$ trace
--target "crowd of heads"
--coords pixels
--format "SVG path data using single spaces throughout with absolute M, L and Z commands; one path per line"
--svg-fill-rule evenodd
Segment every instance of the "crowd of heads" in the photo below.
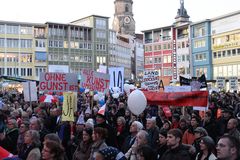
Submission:
M 193 107 L 175 106 L 169 106 L 171 112 L 171 116 L 167 116 L 161 105 L 148 105 L 142 114 L 137 116 L 131 113 L 127 105 L 127 95 L 121 94 L 119 98 L 114 98 L 109 94 L 105 96 L 106 108 L 104 114 L 98 112 L 101 107 L 97 100 L 95 102 L 89 93 L 78 93 L 78 101 L 77 110 L 74 114 L 75 118 L 74 122 L 62 121 L 61 117 L 62 111 L 62 102 L 52 103 L 25 102 L 22 94 L 15 92 L 13 93 L 5 91 L 0 93 L 1 97 L 0 110 L 0 146 L 22 159 L 27 159 L 34 155 L 36 160 L 41 159 L 49 160 L 82 159 L 110 160 L 117 159 L 122 160 L 126 159 L 149 160 L 176 159 L 176 156 L 184 155 L 184 159 L 194 159 L 198 160 L 210 157 L 221 160 L 235 160 L 240 157 L 239 145 L 240 137 L 239 129 L 240 101 L 240 97 L 236 93 L 214 92 L 209 95 L 209 110 L 202 112 L 193 110 Z

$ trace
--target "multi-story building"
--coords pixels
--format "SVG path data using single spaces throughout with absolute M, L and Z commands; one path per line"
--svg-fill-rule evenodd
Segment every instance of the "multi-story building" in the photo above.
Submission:
M 127 79 L 131 79 L 131 47 L 129 43 L 129 38 L 125 37 L 124 37 L 116 33 L 116 31 L 110 30 L 109 39 L 109 58 L 110 56 L 109 63 L 109 67 L 124 67 L 124 78 Z
M 145 46 L 144 55 L 144 66 L 145 70 L 159 70 L 160 72 L 161 79 L 166 83 L 168 83 L 172 78 L 172 55 L 173 49 L 172 51 L 173 41 L 173 36 L 172 32 L 173 30 L 173 26 L 165 26 L 167 27 L 158 28 L 150 30 L 143 31 L 144 35 L 144 48 Z
M 89 52 L 84 51 L 84 54 L 88 56 L 88 57 L 88 61 L 90 57 L 89 56 L 91 56 L 91 64 L 88 66 L 96 71 L 99 67 L 99 65 L 104 65 L 108 66 L 109 52 L 109 17 L 105 17 L 96 15 L 92 15 L 72 22 L 70 23 L 74 25 L 81 26 L 89 27 L 92 28 L 88 30 L 88 34 L 85 35 L 87 39 L 87 47 L 89 50 Z M 88 47 L 91 46 L 91 49 Z M 88 44 L 91 43 L 91 45 Z M 91 52 L 90 54 L 88 53 Z M 91 33 L 90 31 L 91 29 Z
M 8 76 L 28 78 L 35 79 L 38 69 L 42 69 L 42 71 L 46 71 L 46 52 L 47 52 L 45 32 L 45 25 L 43 24 L 24 23 L 18 22 L 0 21 L 0 75 L 4 75 Z
M 144 55 L 145 59 L 145 63 L 144 68 L 147 70 L 160 70 L 160 79 L 162 79 L 164 84 L 168 84 L 172 80 L 178 80 L 179 76 L 190 77 L 190 65 L 191 67 L 190 61 L 189 38 L 189 17 L 185 8 L 184 7 L 184 1 L 182 0 L 180 3 L 180 8 L 175 18 L 176 20 L 173 25 L 154 29 L 150 30 L 143 31 L 144 35 L 145 52 Z
M 212 53 L 213 77 L 214 80 L 218 77 L 226 77 L 227 80 L 230 76 L 235 76 L 240 77 L 240 23 L 240 11 L 237 11 L 232 13 L 211 19 L 211 37 L 212 47 L 211 45 Z
M 211 40 L 211 22 L 208 18 L 207 20 L 205 20 L 197 22 L 191 24 L 191 58 L 193 67 L 193 71 L 192 72 L 194 77 L 199 77 L 203 74 L 205 74 L 207 80 L 212 80 L 213 76 L 212 75 L 212 63 Z

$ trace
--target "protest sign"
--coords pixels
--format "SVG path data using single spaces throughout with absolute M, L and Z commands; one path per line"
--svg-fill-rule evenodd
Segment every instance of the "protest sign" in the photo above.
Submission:
M 238 89 L 238 77 L 229 77 L 229 89 L 235 91 L 239 90 Z
M 150 91 L 158 91 L 159 89 L 159 77 L 160 75 L 159 70 L 153 70 L 151 71 L 144 71 L 143 78 L 142 86 L 144 86 Z
M 201 88 L 207 88 L 207 83 L 206 78 L 204 73 L 202 76 L 197 78 L 198 77 L 192 77 L 192 79 L 190 79 L 180 76 L 179 80 L 180 78 L 180 83 L 181 87 L 183 85 L 192 85 L 190 83 L 193 81 L 197 81 L 201 83 L 200 89 Z
M 24 100 L 28 102 L 31 101 L 36 101 L 38 100 L 37 95 L 37 91 L 36 82 L 30 81 L 28 82 L 22 82 L 23 86 L 24 94 Z
M 225 77 L 217 77 L 217 81 L 216 79 L 217 84 L 217 88 L 221 89 L 220 90 L 225 88 Z
M 64 92 L 63 94 L 64 98 L 63 105 L 62 117 L 62 121 L 74 121 L 74 112 L 76 111 L 77 107 L 77 93 L 75 92 Z
M 40 77 L 39 90 L 42 91 L 46 91 L 51 92 L 56 91 L 60 92 L 69 91 L 78 91 L 78 81 L 77 74 L 71 73 L 53 73 L 48 72 L 46 73 L 40 73 Z
M 83 88 L 88 89 L 92 91 L 104 92 L 105 94 L 108 91 L 109 87 L 110 78 L 109 74 L 100 73 L 89 69 L 82 69 L 81 76 L 82 79 L 81 80 L 80 87 Z
M 109 67 L 110 81 L 110 88 L 117 87 L 119 87 L 121 92 L 123 92 L 124 86 L 124 68 L 122 67 L 111 67 L 110 69 Z

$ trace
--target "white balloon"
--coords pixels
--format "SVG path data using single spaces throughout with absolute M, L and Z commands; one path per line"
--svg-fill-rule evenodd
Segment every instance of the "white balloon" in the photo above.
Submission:
M 95 100 L 93 101 L 98 101 L 99 99 L 99 95 L 97 94 L 95 94 L 93 98 Z
M 128 107 L 131 112 L 136 115 L 140 115 L 145 109 L 147 104 L 147 100 L 145 96 L 142 91 L 138 90 L 133 90 L 135 91 L 131 92 L 128 98 Z
M 124 91 L 127 93 L 130 89 L 129 84 L 124 84 Z
M 85 89 L 85 93 L 88 93 L 90 90 L 89 89 Z
M 113 96 L 112 97 L 116 99 L 119 98 L 119 93 L 115 93 L 111 95 Z

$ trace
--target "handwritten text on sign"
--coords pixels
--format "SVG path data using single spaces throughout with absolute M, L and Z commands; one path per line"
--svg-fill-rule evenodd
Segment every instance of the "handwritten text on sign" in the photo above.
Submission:
M 158 70 L 153 70 L 151 71 L 144 71 L 143 80 L 142 85 L 147 87 L 149 91 L 155 91 L 159 90 L 159 77 L 160 75 Z
M 74 112 L 76 111 L 77 105 L 77 96 L 76 92 L 64 92 L 63 94 L 64 98 L 63 105 L 62 117 L 62 121 L 74 121 Z
M 106 93 L 109 88 L 110 77 L 109 74 L 100 73 L 92 70 L 86 69 L 82 69 L 82 73 L 81 76 L 82 78 L 80 86 L 83 88 L 85 88 L 94 91 L 102 92 Z
M 54 73 L 50 72 L 52 73 L 40 73 L 40 77 L 39 90 L 42 91 L 46 91 L 44 90 L 51 91 L 57 91 L 61 92 L 66 91 L 77 91 L 78 89 L 78 82 L 77 75 L 73 73 Z

